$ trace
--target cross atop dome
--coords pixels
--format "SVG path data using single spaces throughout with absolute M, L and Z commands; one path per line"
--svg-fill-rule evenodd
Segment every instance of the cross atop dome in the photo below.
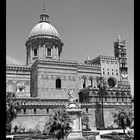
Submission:
M 41 15 L 40 16 L 40 22 L 48 22 L 49 24 L 49 19 L 48 21 L 49 17 L 46 13 L 45 3 L 43 3 L 43 11 Z

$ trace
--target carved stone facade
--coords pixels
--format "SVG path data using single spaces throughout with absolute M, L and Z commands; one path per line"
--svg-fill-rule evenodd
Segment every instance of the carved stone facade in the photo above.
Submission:
M 22 125 L 28 129 L 38 124 L 42 125 L 47 120 L 49 113 L 54 111 L 52 110 L 59 107 L 64 107 L 67 103 L 69 98 L 68 95 L 69 90 L 73 90 L 73 96 L 76 101 L 80 103 L 82 110 L 89 114 L 90 124 L 90 129 L 95 129 L 96 125 L 96 104 L 99 99 L 97 83 L 96 78 L 100 76 L 104 76 L 108 84 L 108 88 L 106 96 L 104 97 L 105 115 L 105 122 L 108 123 L 112 119 L 111 112 L 115 110 L 116 107 L 123 106 L 128 107 L 132 107 L 131 98 L 131 93 L 130 86 L 129 82 L 127 78 L 121 78 L 122 70 L 121 72 L 119 57 L 107 56 L 99 56 L 94 59 L 89 59 L 82 63 L 74 60 L 65 60 L 61 58 L 63 44 L 55 28 L 50 28 L 51 25 L 48 21 L 48 19 L 43 19 L 42 20 L 43 16 L 47 17 L 49 16 L 45 14 L 41 16 L 41 21 L 33 28 L 27 41 L 26 42 L 26 52 L 27 56 L 26 60 L 27 64 L 25 65 L 6 65 L 6 92 L 10 92 L 15 93 L 15 97 L 13 100 L 19 102 L 22 108 L 18 115 L 17 119 L 13 120 L 13 128 L 16 123 L 17 126 Z M 117 52 L 119 52 L 119 47 L 114 46 L 117 48 Z M 40 120 L 44 120 L 43 122 Z
M 7 65 L 6 68 L 6 92 L 10 92 L 15 93 L 15 96 L 18 97 L 30 97 L 30 68 L 29 66 L 17 65 Z

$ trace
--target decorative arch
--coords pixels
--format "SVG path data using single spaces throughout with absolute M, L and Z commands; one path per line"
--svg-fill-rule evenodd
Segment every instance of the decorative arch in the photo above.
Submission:
M 7 92 L 14 92 L 14 82 L 10 80 L 7 82 L 6 89 L 7 87 Z
M 86 79 L 88 78 L 84 75 L 80 77 L 82 78 L 80 79 Z
M 27 81 L 25 83 L 25 92 L 30 92 L 30 83 L 31 82 Z
M 121 92 L 122 102 L 123 102 L 126 95 L 124 92 Z
M 85 88 L 86 86 L 87 77 L 85 76 L 83 76 L 81 77 L 82 81 L 82 88 Z
M 25 81 L 17 81 L 15 84 L 15 88 L 16 92 L 24 92 L 25 90 Z
M 7 82 L 8 85 L 15 83 L 13 81 L 9 80 Z
M 115 93 L 117 101 L 118 103 L 118 100 L 121 94 L 118 92 Z

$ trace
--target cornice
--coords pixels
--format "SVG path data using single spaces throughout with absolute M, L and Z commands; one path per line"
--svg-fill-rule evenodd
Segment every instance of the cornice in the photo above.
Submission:
M 28 38 L 25 44 L 26 46 L 27 47 L 33 44 L 42 44 L 48 42 L 53 42 L 54 44 L 58 44 L 59 46 L 57 47 L 63 47 L 63 42 L 62 44 L 61 39 L 55 36 L 51 35 L 35 35 L 33 36 Z
M 71 60 L 57 59 L 46 58 L 46 59 L 41 58 L 37 58 L 33 65 L 31 66 L 34 66 L 38 63 L 44 63 L 55 64 L 64 65 L 68 65 L 77 67 L 86 68 L 92 68 L 90 69 L 97 68 L 98 69 L 99 67 L 99 70 L 101 66 L 97 64 L 91 64 L 79 63 L 79 62 L 75 60 Z
M 31 67 L 26 65 L 12 64 L 7 64 L 6 66 L 6 70 L 30 70 Z

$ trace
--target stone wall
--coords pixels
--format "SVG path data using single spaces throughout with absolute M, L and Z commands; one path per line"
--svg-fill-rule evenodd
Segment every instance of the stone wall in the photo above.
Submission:
M 33 108 L 31 109 L 26 109 L 26 113 L 25 115 L 22 108 L 21 111 L 17 116 L 17 118 L 13 120 L 12 125 L 12 132 L 14 127 L 15 127 L 16 124 L 19 127 L 25 128 L 25 131 L 29 131 L 29 129 L 33 129 L 34 131 L 37 127 L 41 130 L 45 129 L 44 128 L 45 123 L 47 122 L 50 116 L 51 115 L 53 114 L 53 110 L 49 108 L 48 112 L 47 113 L 47 108 L 41 109 L 36 109 L 36 114 L 34 114 L 34 110 Z
M 33 129 L 33 130 L 37 127 L 39 127 L 40 130 L 43 130 L 45 123 L 45 121 L 46 123 L 49 117 L 49 115 L 23 115 L 25 116 L 22 115 L 20 116 L 18 116 L 12 123 L 12 132 L 15 125 L 17 125 L 19 127 L 25 128 L 25 131 L 28 131 L 29 129 Z
M 109 125 L 112 125 L 114 120 L 113 118 L 113 114 L 116 110 L 116 108 L 104 108 L 104 117 L 105 127 Z

